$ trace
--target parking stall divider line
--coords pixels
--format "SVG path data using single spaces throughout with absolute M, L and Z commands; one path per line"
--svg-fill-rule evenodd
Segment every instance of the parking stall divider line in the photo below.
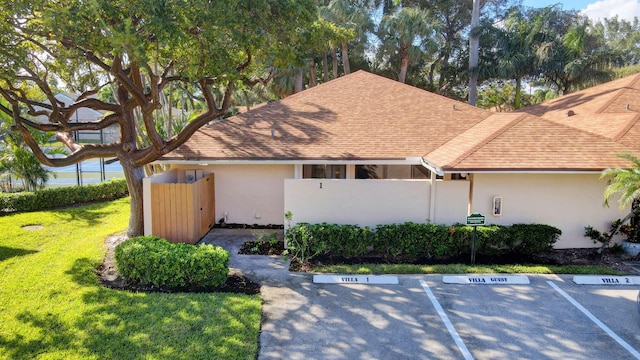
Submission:
M 464 357 L 465 360 L 474 360 L 472 355 L 464 343 L 446 314 L 444 310 L 427 284 L 424 280 L 420 280 L 420 283 L 430 300 L 447 329 Z
M 603 323 L 573 298 L 568 294 L 557 286 L 553 281 L 547 281 L 548 284 L 553 288 L 567 300 L 578 309 L 592 321 L 623 347 L 632 354 L 635 358 L 640 360 L 640 353 L 634 349 L 634 348 L 621 338 L 607 326 Z

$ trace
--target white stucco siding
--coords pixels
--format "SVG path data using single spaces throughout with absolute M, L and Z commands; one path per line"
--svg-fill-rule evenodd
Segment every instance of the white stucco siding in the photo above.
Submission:
M 444 224 L 449 225 L 457 223 L 464 223 L 468 214 L 468 209 L 470 181 L 456 180 L 454 181 L 436 181 L 436 188 L 434 220 L 434 224 Z
M 552 225 L 562 230 L 562 235 L 555 248 L 593 247 L 597 245 L 590 239 L 584 237 L 584 227 L 590 225 L 602 231 L 608 230 L 611 221 L 625 216 L 614 202 L 610 208 L 603 207 L 603 193 L 607 181 L 599 179 L 599 174 L 474 174 L 471 212 L 485 214 L 487 223 L 507 225 L 518 223 L 538 223 Z M 503 216 L 492 216 L 492 202 L 494 196 L 501 196 L 503 200 Z
M 285 211 L 291 211 L 293 218 L 292 224 L 300 222 L 317 223 L 355 224 L 361 226 L 374 227 L 379 224 L 401 223 L 408 221 L 419 223 L 426 223 L 429 217 L 430 180 L 364 180 L 308 179 L 298 180 L 290 179 L 285 181 Z
M 216 165 L 200 166 L 176 165 L 171 168 L 184 170 L 191 169 L 203 169 L 203 175 L 215 173 L 215 206 L 216 222 L 227 213 L 227 223 L 266 225 L 273 224 L 283 225 L 284 207 L 284 179 L 293 178 L 294 174 L 294 165 Z

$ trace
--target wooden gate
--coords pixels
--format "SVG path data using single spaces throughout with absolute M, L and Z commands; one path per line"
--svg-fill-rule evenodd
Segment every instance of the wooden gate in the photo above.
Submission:
M 151 192 L 152 234 L 176 243 L 180 242 L 194 244 L 205 235 L 215 225 L 214 174 L 210 174 L 193 183 L 151 183 Z

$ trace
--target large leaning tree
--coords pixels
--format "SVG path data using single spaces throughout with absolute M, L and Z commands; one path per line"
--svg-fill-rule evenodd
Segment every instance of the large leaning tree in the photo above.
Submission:
M 318 17 L 314 0 L 0 0 L 0 94 L 9 104 L 0 106 L 0 111 L 10 116 L 13 122 L 13 130 L 20 134 L 42 164 L 55 167 L 71 165 L 87 159 L 116 157 L 122 165 L 131 198 L 131 211 L 128 236 L 143 234 L 142 180 L 145 166 L 184 143 L 197 129 L 227 114 L 234 85 L 267 79 L 272 66 L 281 66 L 296 56 L 295 40 L 301 30 L 306 28 Z M 169 137 L 163 136 L 156 115 L 165 105 L 161 100 L 167 88 L 174 85 L 178 88 L 189 89 L 192 96 L 202 99 L 206 110 L 194 117 L 177 133 Z M 119 126 L 119 139 L 113 143 L 99 144 L 85 144 L 74 141 L 74 133 L 87 130 L 96 131 L 115 125 Z M 34 132 L 53 132 L 69 151 L 65 157 L 50 157 L 32 136 Z M 75 114 L 84 108 L 90 108 L 106 114 L 98 121 L 75 122 Z M 75 102 L 65 105 L 54 96 L 58 87 L 80 94 Z M 111 101 L 94 95 L 105 89 L 111 90 Z

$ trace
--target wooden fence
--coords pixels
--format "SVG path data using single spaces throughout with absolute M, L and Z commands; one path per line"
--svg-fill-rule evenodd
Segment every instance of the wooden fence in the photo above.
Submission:
M 214 174 L 210 174 L 193 183 L 151 183 L 152 234 L 166 239 L 175 243 L 181 242 L 194 244 L 205 235 L 215 225 Z

